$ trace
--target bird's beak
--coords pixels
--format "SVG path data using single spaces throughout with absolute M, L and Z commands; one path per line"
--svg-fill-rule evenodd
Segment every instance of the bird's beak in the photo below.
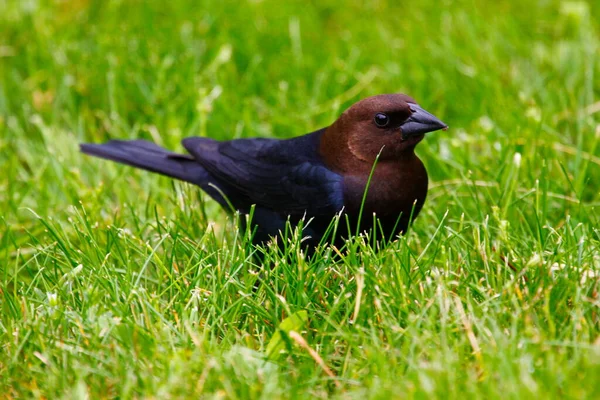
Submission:
M 449 127 L 436 117 L 419 106 L 415 104 L 410 104 L 410 107 L 413 112 L 409 118 L 400 126 L 403 138 L 411 136 L 419 135 L 442 129 L 445 130 Z

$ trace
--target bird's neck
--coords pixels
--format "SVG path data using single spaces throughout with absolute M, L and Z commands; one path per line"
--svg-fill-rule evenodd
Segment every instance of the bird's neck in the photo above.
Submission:
M 375 163 L 387 169 L 392 168 L 400 170 L 420 162 L 414 151 L 414 147 L 405 149 L 401 152 L 390 156 L 377 158 L 377 156 L 368 158 L 361 157 L 356 150 L 343 138 L 324 132 L 320 139 L 319 153 L 325 165 L 333 171 L 343 175 L 368 176 L 372 170 Z

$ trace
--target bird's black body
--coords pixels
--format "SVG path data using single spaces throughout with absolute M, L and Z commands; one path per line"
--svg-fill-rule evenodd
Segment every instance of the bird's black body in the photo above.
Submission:
M 110 141 L 104 144 L 82 144 L 81 149 L 85 153 L 148 170 L 198 185 L 223 207 L 246 214 L 255 206 L 253 213 L 253 222 L 255 229 L 254 242 L 263 243 L 283 229 L 288 219 L 293 226 L 303 219 L 306 226 L 304 232 L 314 242 L 318 243 L 320 237 L 330 224 L 333 216 L 343 209 L 343 177 L 325 168 L 318 151 L 319 140 L 324 130 L 319 130 L 307 135 L 286 140 L 268 139 L 240 139 L 222 142 L 198 137 L 183 139 L 183 144 L 190 155 L 172 153 L 150 142 L 141 140 L 129 141 Z
M 372 111 L 360 109 L 361 103 L 367 104 L 364 108 L 398 106 L 389 100 L 374 97 L 359 103 L 345 113 L 332 126 L 296 138 L 283 140 L 255 138 L 219 142 L 208 138 L 193 137 L 184 139 L 182 143 L 188 154 L 172 153 L 150 142 L 141 140 L 127 141 L 110 141 L 104 144 L 82 144 L 81 149 L 85 153 L 155 172 L 197 185 L 226 209 L 246 214 L 254 207 L 252 222 L 255 229 L 254 242 L 263 243 L 285 229 L 288 220 L 293 225 L 304 219 L 304 236 L 309 247 L 315 247 L 329 228 L 334 215 L 342 213 L 341 239 L 347 232 L 355 232 L 361 211 L 360 230 L 373 229 L 373 213 L 379 217 L 378 234 L 389 238 L 407 229 L 410 215 L 416 217 L 425 199 L 427 188 L 427 175 L 422 164 L 413 151 L 415 145 L 422 139 L 423 123 L 418 119 L 420 130 L 410 127 L 417 133 L 412 137 L 401 131 L 401 126 L 409 126 L 412 111 L 407 111 L 402 124 L 379 139 L 370 138 L 363 114 L 369 118 Z M 362 201 L 376 158 L 382 155 L 373 173 L 364 205 Z M 445 127 L 439 120 L 431 120 L 431 131 Z M 377 113 L 377 129 L 385 119 Z M 413 100 L 405 96 L 393 101 Z M 377 130 L 373 136 L 386 132 Z

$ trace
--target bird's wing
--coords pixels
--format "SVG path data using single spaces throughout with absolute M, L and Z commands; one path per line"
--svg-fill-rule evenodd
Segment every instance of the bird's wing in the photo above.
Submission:
M 270 139 L 240 139 L 224 142 L 219 142 L 211 139 L 195 137 L 184 139 L 183 144 L 187 151 L 213 176 L 222 184 L 228 186 L 241 195 L 248 204 L 241 205 L 246 207 L 253 204 L 290 215 L 304 214 L 313 215 L 321 215 L 335 213 L 343 208 L 343 199 L 342 177 L 328 169 L 317 160 L 315 152 L 306 142 L 283 141 Z

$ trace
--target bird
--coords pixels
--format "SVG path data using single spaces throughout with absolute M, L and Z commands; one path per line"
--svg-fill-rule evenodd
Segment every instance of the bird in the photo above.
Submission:
M 423 108 L 410 96 L 398 93 L 368 97 L 350 106 L 329 126 L 301 136 L 286 139 L 264 138 L 243 138 L 221 141 L 205 137 L 188 137 L 181 140 L 186 154 L 172 152 L 146 140 L 111 140 L 102 144 L 83 143 L 79 146 L 83 153 L 157 173 L 196 185 L 228 211 L 251 215 L 252 243 L 262 245 L 281 235 L 287 224 L 302 227 L 302 242 L 310 252 L 320 244 L 342 245 L 352 235 L 364 233 L 390 239 L 406 232 L 423 207 L 428 189 L 428 176 L 425 166 L 415 153 L 415 148 L 427 133 L 448 128 L 446 124 Z M 331 234 L 332 221 L 337 217 L 338 225 L 335 235 Z M 247 218 L 240 218 L 243 228 Z

